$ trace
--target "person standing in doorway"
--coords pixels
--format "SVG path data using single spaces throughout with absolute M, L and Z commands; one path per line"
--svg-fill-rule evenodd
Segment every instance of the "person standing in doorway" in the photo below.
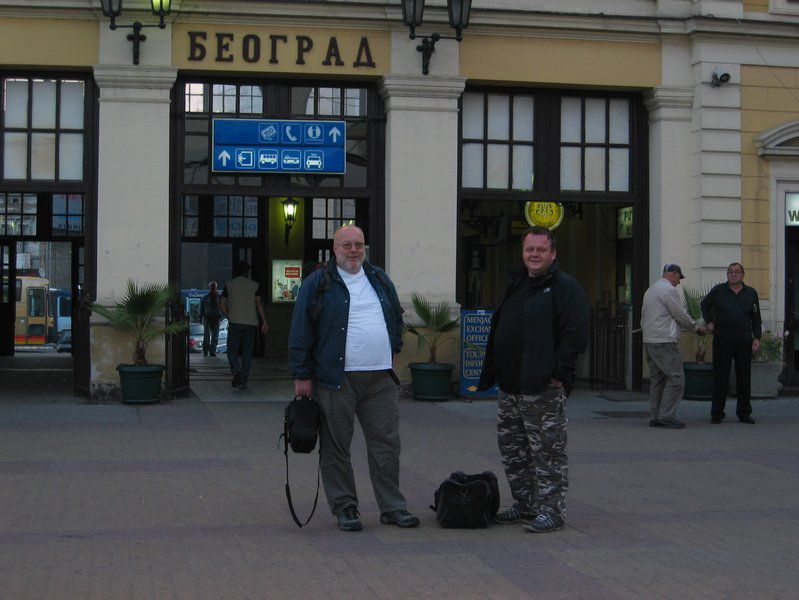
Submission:
M 682 398 L 685 386 L 685 378 L 679 346 L 679 340 L 682 328 L 690 330 L 702 335 L 706 334 L 706 328 L 695 321 L 688 312 L 676 287 L 684 277 L 679 264 L 667 263 L 663 269 L 662 276 L 648 288 L 644 295 L 641 318 L 643 341 L 650 373 L 650 426 L 673 429 L 682 429 L 686 424 L 677 417 L 678 408 Z
M 211 281 L 208 286 L 209 290 L 208 294 L 202 299 L 200 314 L 204 327 L 203 332 L 203 355 L 208 356 L 215 357 L 217 348 L 220 322 L 222 314 L 220 303 L 220 298 L 217 287 L 217 282 Z
M 725 406 L 732 360 L 734 359 L 737 396 L 736 415 L 741 423 L 756 424 L 751 415 L 751 365 L 753 353 L 759 349 L 762 332 L 762 322 L 757 291 L 743 282 L 745 272 L 741 263 L 733 262 L 727 268 L 727 282 L 714 286 L 701 302 L 702 314 L 713 336 L 713 366 L 714 378 L 711 423 L 719 424 L 725 416 Z
M 333 246 L 335 260 L 310 274 L 301 285 L 294 310 L 289 339 L 289 364 L 297 395 L 310 396 L 313 392 L 323 412 L 320 446 L 321 474 L 329 506 L 343 532 L 362 530 L 350 451 L 356 415 L 362 428 L 366 443 L 370 478 L 379 509 L 381 523 L 405 528 L 419 526 L 419 519 L 407 510 L 406 501 L 399 487 L 400 450 L 398 395 L 398 380 L 393 370 L 393 357 L 401 350 L 403 339 L 402 309 L 394 285 L 383 270 L 366 262 L 363 230 L 353 225 L 344 225 L 335 232 Z
M 529 532 L 544 533 L 562 529 L 565 521 L 565 498 L 568 487 L 566 400 L 574 383 L 576 358 L 587 348 L 589 325 L 589 306 L 583 289 L 575 279 L 558 267 L 555 235 L 548 229 L 536 226 L 529 229 L 522 236 L 522 266 L 509 271 L 510 283 L 493 316 L 478 389 L 489 390 L 495 383 L 499 386 L 498 409 L 498 444 L 514 501 L 513 506 L 495 516 L 495 521 L 502 524 L 529 522 L 524 529 Z
M 221 304 L 222 312 L 228 317 L 228 328 L 227 355 L 232 375 L 232 387 L 247 390 L 253 351 L 259 327 L 259 316 L 261 333 L 266 334 L 268 330 L 261 298 L 261 289 L 258 283 L 249 278 L 250 266 L 246 261 L 239 261 L 235 271 L 235 277 L 227 282 L 222 295 Z

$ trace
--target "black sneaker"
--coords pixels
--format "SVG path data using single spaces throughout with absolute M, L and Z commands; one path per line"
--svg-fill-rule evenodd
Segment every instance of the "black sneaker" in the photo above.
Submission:
M 684 422 L 677 420 L 672 420 L 668 421 L 657 421 L 659 427 L 671 429 L 682 429 L 686 426 Z
M 494 517 L 494 522 L 500 524 L 511 524 L 521 522 L 527 522 L 533 519 L 533 515 L 529 513 L 525 512 L 520 509 L 519 505 L 516 503 L 504 511 L 497 513 Z
M 380 517 L 380 521 L 382 524 L 393 525 L 403 528 L 410 528 L 419 526 L 420 522 L 418 518 L 410 513 L 405 509 L 401 509 L 394 511 L 381 513 Z
M 233 388 L 238 387 L 241 383 L 241 374 L 238 370 L 233 373 L 231 384 Z
M 747 415 L 748 416 L 744 416 L 738 418 L 741 423 L 751 424 L 755 424 L 756 422 L 752 417 Z
M 650 420 L 649 422 L 649 426 L 652 427 L 663 427 L 663 424 L 660 422 L 656 420 Z
M 722 421 L 722 419 L 723 418 L 714 416 L 715 417 L 711 417 L 711 424 L 720 424 Z
M 359 514 L 356 507 L 352 506 L 348 506 L 337 515 L 338 525 L 342 531 L 362 531 L 362 524 L 359 518 Z
M 562 529 L 564 525 L 564 520 L 557 516 L 545 512 L 540 514 L 533 520 L 529 524 L 524 527 L 525 531 L 537 533 L 546 533 Z

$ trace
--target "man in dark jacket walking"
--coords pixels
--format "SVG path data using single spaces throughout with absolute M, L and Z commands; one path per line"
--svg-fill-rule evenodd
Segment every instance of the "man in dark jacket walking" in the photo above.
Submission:
M 358 500 L 350 456 L 350 450 L 356 414 L 363 430 L 367 448 L 369 471 L 376 500 L 381 511 L 380 523 L 402 527 L 417 527 L 420 519 L 407 511 L 405 499 L 399 488 L 400 438 L 399 434 L 398 381 L 393 370 L 393 356 L 400 351 L 402 344 L 402 311 L 394 285 L 383 270 L 366 262 L 364 236 L 361 228 L 347 224 L 335 231 L 333 247 L 335 260 L 313 273 L 302 283 L 294 310 L 289 339 L 289 363 L 297 395 L 309 395 L 314 392 L 324 415 L 320 445 L 321 473 L 329 506 L 342 531 L 360 531 L 362 527 L 358 510 Z
M 510 283 L 493 316 L 479 387 L 484 391 L 497 384 L 499 388 L 498 417 L 498 443 L 514 500 L 513 506 L 497 515 L 495 519 L 498 523 L 528 522 L 525 531 L 543 533 L 562 529 L 565 517 L 565 497 L 568 487 L 567 457 L 565 451 L 567 437 L 565 403 L 574 381 L 576 358 L 586 349 L 589 329 L 589 308 L 584 291 L 575 279 L 560 269 L 556 261 L 556 241 L 552 231 L 543 227 L 532 227 L 522 236 L 522 256 L 524 267 L 511 271 Z

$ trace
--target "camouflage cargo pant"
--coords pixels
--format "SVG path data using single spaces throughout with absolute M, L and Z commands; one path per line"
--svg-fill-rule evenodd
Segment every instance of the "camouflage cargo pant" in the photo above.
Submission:
M 522 511 L 535 515 L 545 510 L 564 518 L 565 508 L 565 498 L 568 487 L 568 470 L 566 450 L 567 437 L 566 396 L 564 389 L 549 385 L 537 395 L 506 394 L 500 390 L 498 405 L 498 443 L 506 473 L 514 500 Z

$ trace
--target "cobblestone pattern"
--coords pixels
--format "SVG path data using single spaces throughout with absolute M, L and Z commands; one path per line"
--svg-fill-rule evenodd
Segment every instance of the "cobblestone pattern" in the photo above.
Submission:
M 689 426 L 683 431 L 651 429 L 644 418 L 607 417 L 609 411 L 643 412 L 643 399 L 620 404 L 579 389 L 568 401 L 571 481 L 565 530 L 544 535 L 524 533 L 520 525 L 474 530 L 439 529 L 428 506 L 438 484 L 453 470 L 493 470 L 500 478 L 504 505 L 510 498 L 496 445 L 495 402 L 401 403 L 402 485 L 412 511 L 422 518 L 421 528 L 408 530 L 381 525 L 368 480 L 365 448 L 359 432 L 352 447 L 365 530 L 359 533 L 341 533 L 322 503 L 309 527 L 300 531 L 290 519 L 284 495 L 285 460 L 277 445 L 286 398 L 278 395 L 245 401 L 208 397 L 146 407 L 25 403 L 23 398 L 0 398 L 0 599 L 212 598 L 509 598 L 795 598 L 799 582 L 795 561 L 799 531 L 799 449 L 796 445 L 799 401 L 791 398 L 755 403 L 756 427 L 731 422 L 710 426 L 708 403 L 684 403 L 680 413 Z M 292 492 L 301 515 L 309 509 L 315 488 L 317 455 L 292 455 Z

